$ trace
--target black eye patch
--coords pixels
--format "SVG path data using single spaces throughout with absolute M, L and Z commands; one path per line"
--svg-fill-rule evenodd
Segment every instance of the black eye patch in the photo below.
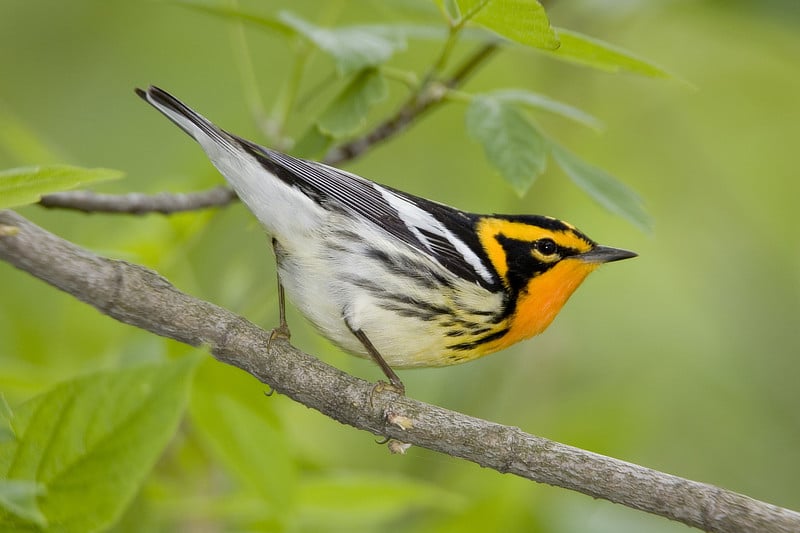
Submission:
M 544 238 L 533 241 L 520 240 L 507 237 L 502 234 L 498 234 L 494 237 L 502 247 L 506 254 L 505 260 L 507 269 L 505 276 L 508 285 L 515 291 L 523 291 L 531 279 L 547 271 L 559 262 L 561 249 L 552 239 Z M 544 247 L 544 251 L 539 247 Z

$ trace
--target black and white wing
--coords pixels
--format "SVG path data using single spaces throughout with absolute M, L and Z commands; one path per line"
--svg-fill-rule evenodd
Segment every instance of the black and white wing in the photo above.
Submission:
M 137 94 L 155 107 L 198 142 L 218 169 L 223 174 L 250 209 L 273 234 L 289 235 L 305 226 L 310 228 L 326 209 L 341 209 L 361 217 L 433 259 L 458 276 L 488 288 L 496 287 L 498 280 L 496 274 L 490 270 L 474 231 L 477 216 L 453 208 L 380 185 L 350 173 L 319 163 L 293 157 L 255 144 L 224 131 L 168 93 L 156 87 L 145 90 L 136 89 Z
M 473 229 L 476 216 L 451 207 L 385 187 L 356 175 L 320 163 L 297 158 L 241 140 L 247 149 L 268 170 L 290 185 L 299 189 L 315 201 L 330 208 L 333 203 L 370 221 L 390 234 L 436 260 L 450 271 L 468 280 L 490 288 L 497 283 L 496 277 L 486 266 L 480 255 L 481 250 Z

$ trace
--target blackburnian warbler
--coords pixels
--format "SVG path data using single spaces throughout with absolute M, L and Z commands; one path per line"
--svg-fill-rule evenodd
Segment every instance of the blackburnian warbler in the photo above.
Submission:
M 349 353 L 375 359 L 396 389 L 405 390 L 392 368 L 445 366 L 476 359 L 543 332 L 573 292 L 599 264 L 637 256 L 633 252 L 598 245 L 570 224 L 550 217 L 534 215 L 484 215 L 469 213 L 387 187 L 317 162 L 300 159 L 257 145 L 224 131 L 163 90 L 153 87 L 135 92 L 195 139 L 239 196 L 272 237 L 279 275 L 280 331 L 288 335 L 283 306 L 283 289 L 301 312 L 326 337 Z

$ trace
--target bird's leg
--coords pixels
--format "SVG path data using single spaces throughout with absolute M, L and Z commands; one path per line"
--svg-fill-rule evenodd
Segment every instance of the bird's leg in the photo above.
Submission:
M 375 362 L 376 362 L 389 380 L 390 383 L 380 382 L 373 388 L 373 392 L 387 389 L 391 389 L 401 395 L 405 396 L 405 386 L 397 375 L 384 359 L 363 331 L 359 329 L 354 329 L 350 324 L 345 321 L 350 330 L 362 344 Z
M 278 272 L 277 277 L 278 300 L 279 310 L 279 325 L 270 332 L 269 342 L 276 338 L 281 338 L 286 340 L 290 340 L 291 334 L 286 320 L 285 301 L 285 295 L 283 286 L 280 279 L 280 275 Z M 272 241 L 273 248 L 277 261 L 279 253 L 277 241 L 273 238 Z
M 278 290 L 279 320 L 279 325 L 270 332 L 269 342 L 270 342 L 275 338 L 281 338 L 286 340 L 290 340 L 291 334 L 286 320 L 285 303 L 285 298 L 284 289 L 281 283 L 279 274 L 277 286 Z

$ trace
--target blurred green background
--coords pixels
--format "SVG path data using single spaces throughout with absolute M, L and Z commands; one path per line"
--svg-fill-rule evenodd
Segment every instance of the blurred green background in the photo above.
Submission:
M 565 443 L 740 492 L 785 507 L 800 509 L 800 230 L 796 209 L 800 193 L 796 147 L 800 133 L 800 6 L 795 1 L 599 1 L 555 2 L 549 10 L 552 22 L 618 44 L 660 64 L 689 83 L 608 74 L 556 62 L 535 52 L 501 53 L 465 87 L 472 91 L 518 86 L 539 91 L 595 114 L 607 125 L 601 135 L 551 116 L 536 115 L 545 130 L 584 158 L 616 175 L 642 195 L 656 224 L 649 236 L 603 210 L 553 167 L 521 200 L 492 170 L 463 128 L 463 104 L 449 104 L 346 168 L 380 182 L 472 211 L 548 214 L 571 221 L 601 243 L 638 250 L 641 258 L 605 267 L 587 281 L 544 335 L 485 359 L 457 367 L 400 372 L 411 396 Z M 685 531 L 683 526 L 557 488 L 538 485 L 413 447 L 406 456 L 392 456 L 369 435 L 338 424 L 281 396 L 263 397 L 264 387 L 246 374 L 208 359 L 196 377 L 190 416 L 118 528 L 196 531 L 240 530 L 525 531 L 562 532 Z M 106 192 L 192 191 L 223 182 L 190 140 L 132 94 L 134 87 L 158 83 L 231 131 L 264 143 L 244 95 L 235 24 L 160 2 L 0 0 L 0 168 L 50 162 L 124 169 L 127 178 L 95 187 Z M 50 230 L 95 252 L 151 266 L 188 293 L 222 305 L 268 328 L 277 323 L 273 262 L 266 237 L 242 205 L 168 217 L 90 215 L 28 207 L 19 211 Z M 67 379 L 90 372 L 180 356 L 190 349 L 121 324 L 0 262 L 0 390 L 12 405 Z M 321 24 L 425 18 L 424 12 L 398 2 L 369 2 L 243 1 L 241 6 L 269 14 L 285 7 Z M 286 41 L 252 27 L 244 28 L 262 99 L 269 111 L 291 66 Z M 294 344 L 349 372 L 375 381 L 380 371 L 329 346 L 291 310 Z M 219 434 L 238 422 L 247 426 L 242 446 L 266 457 L 261 487 L 219 449 Z M 391 63 L 421 72 L 438 48 L 430 42 L 416 42 Z M 310 65 L 303 97 L 330 78 L 331 63 L 319 56 Z M 319 104 L 335 93 L 322 89 L 323 96 L 303 107 L 287 133 L 300 135 Z M 407 94 L 393 83 L 390 98 L 371 115 L 378 120 Z M 227 399 L 231 412 L 225 421 L 209 416 L 208 401 Z

